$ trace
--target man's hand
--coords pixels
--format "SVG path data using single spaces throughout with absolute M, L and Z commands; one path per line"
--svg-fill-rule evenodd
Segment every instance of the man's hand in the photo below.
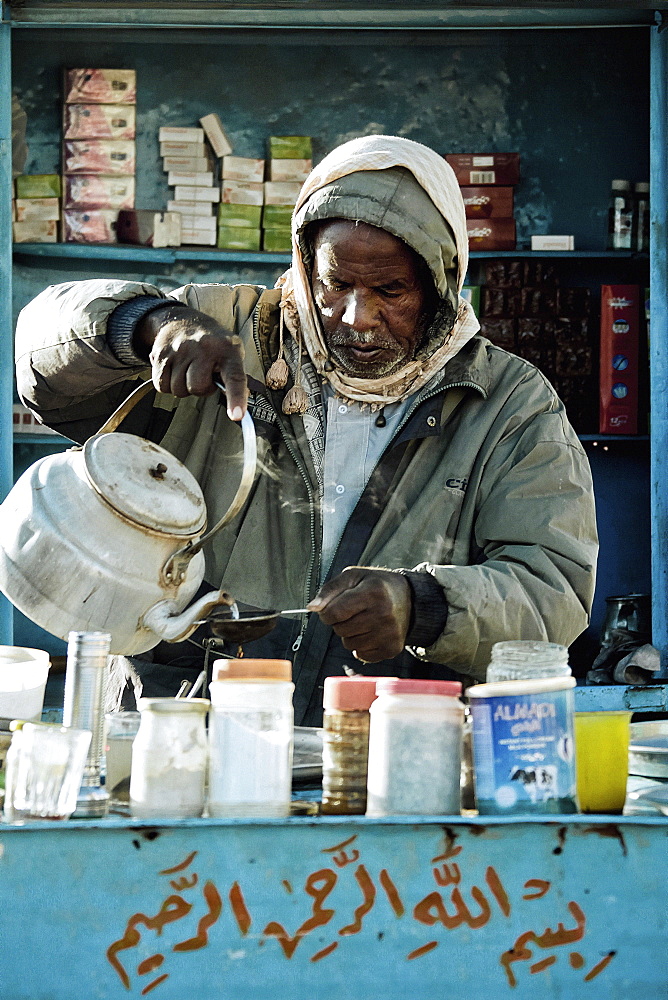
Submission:
M 203 313 L 188 307 L 167 305 L 150 313 L 138 325 L 135 335 L 135 350 L 147 356 L 152 368 L 152 380 L 157 390 L 180 397 L 209 395 L 215 391 L 214 379 L 220 379 L 226 390 L 228 415 L 234 420 L 240 420 L 246 410 L 247 396 L 247 383 L 243 365 L 243 346 L 238 336 L 228 334 L 215 320 Z
M 400 574 L 380 569 L 360 567 L 348 567 L 339 575 L 324 585 L 308 607 L 318 613 L 324 623 L 332 626 L 335 633 L 342 638 L 344 647 L 352 651 L 356 658 L 364 662 L 375 662 L 397 656 L 404 648 L 410 623 L 412 608 L 412 593 L 408 581 Z

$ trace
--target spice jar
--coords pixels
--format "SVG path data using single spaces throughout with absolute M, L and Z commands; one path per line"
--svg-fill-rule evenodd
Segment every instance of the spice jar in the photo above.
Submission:
M 487 683 L 468 688 L 473 724 L 473 741 L 477 811 L 484 814 L 567 813 L 576 811 L 573 717 L 575 679 L 571 675 L 566 647 L 555 643 L 525 640 L 496 643 L 492 649 L 492 660 L 487 673 Z
M 460 781 L 462 732 L 464 707 L 459 698 L 461 687 L 460 682 L 379 678 L 376 685 L 377 698 L 370 707 L 369 759 L 367 793 L 367 816 L 459 814 L 460 810 Z
M 221 659 L 214 661 L 212 682 L 209 686 L 212 708 L 209 729 L 209 816 L 275 817 L 288 815 L 290 809 L 292 776 L 293 722 L 291 663 L 285 660 L 243 658 L 229 660 Z
M 366 807 L 366 793 L 370 718 L 369 709 L 376 696 L 376 679 L 359 675 L 348 677 L 327 677 L 324 682 L 323 703 L 323 772 L 321 812 L 327 814 L 364 814 Z
M 140 698 L 138 704 L 141 717 L 139 729 L 133 743 L 130 785 L 130 803 L 133 816 L 140 818 L 187 818 L 201 816 L 204 808 L 207 755 L 205 718 L 210 703 L 207 699 Z

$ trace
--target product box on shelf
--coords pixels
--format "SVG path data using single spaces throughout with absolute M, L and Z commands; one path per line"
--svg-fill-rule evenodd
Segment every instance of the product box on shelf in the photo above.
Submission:
M 213 187 L 213 173 L 209 171 L 198 173 L 189 173 L 178 171 L 169 171 L 167 180 L 168 186 L 184 186 L 209 187 Z
M 264 182 L 265 160 L 261 159 L 233 156 L 225 156 L 222 161 L 222 175 L 223 181 L 242 181 L 252 183 L 260 183 Z
M 260 228 L 262 216 L 262 207 L 254 205 L 233 204 L 229 203 L 221 202 L 218 207 L 218 222 L 221 227 L 251 229 L 256 230 Z
M 514 205 L 513 187 L 509 186 L 461 186 L 461 192 L 465 207 L 466 217 L 474 219 L 479 218 L 512 218 Z
M 172 140 L 168 141 L 162 141 L 158 144 L 161 157 L 182 156 L 189 158 L 198 158 L 207 157 L 208 153 L 207 148 L 204 143 L 185 141 L 187 140 Z
M 531 235 L 531 251 L 570 251 L 575 249 L 573 235 Z
M 213 205 L 211 201 L 201 202 L 190 200 L 169 200 L 167 204 L 167 210 L 170 212 L 178 212 L 183 215 L 190 216 L 208 217 L 213 215 Z
M 64 140 L 63 145 L 63 173 L 68 174 L 91 174 L 128 176 L 135 174 L 135 142 L 131 140 L 113 140 L 89 139 L 87 140 Z
M 116 226 L 117 238 L 119 242 L 149 246 L 159 248 L 164 247 L 177 246 L 181 245 L 182 216 L 176 212 L 170 212 L 147 210 L 120 210 Z
M 229 204 L 234 204 L 262 206 L 264 199 L 264 189 L 263 184 L 243 181 L 224 180 L 222 186 L 222 202 Z
M 32 219 L 24 221 L 15 221 L 13 224 L 13 239 L 15 243 L 55 243 L 58 239 L 58 222 L 55 220 L 47 220 Z
M 264 205 L 262 217 L 262 226 L 265 228 L 290 228 L 294 206 L 290 205 Z
M 219 249 L 246 251 L 256 251 L 260 249 L 261 231 L 257 229 L 223 226 L 219 226 L 217 236 L 217 245 Z
M 40 422 L 37 417 L 26 405 L 20 404 L 13 404 L 12 411 L 12 416 L 13 432 L 16 434 L 42 434 L 51 435 L 58 437 L 58 432 L 53 430 Z
M 599 432 L 614 434 L 638 434 L 638 360 L 639 352 L 641 289 L 635 285 L 601 285 L 600 333 L 600 387 Z
M 179 185 L 174 187 L 174 200 L 179 201 L 195 201 L 209 203 L 217 203 L 220 199 L 220 192 L 218 187 L 204 187 L 188 185 Z
M 66 103 L 83 104 L 136 104 L 136 71 L 131 69 L 114 69 L 74 68 L 65 70 L 64 83 L 64 98 Z
M 136 110 L 134 105 L 72 104 L 64 104 L 63 109 L 63 139 L 88 139 L 92 138 L 130 140 L 135 139 L 136 123 Z
M 270 159 L 312 159 L 312 141 L 310 136 L 271 136 L 268 141 L 269 155 Z
M 199 174 L 211 171 L 211 165 L 208 158 L 204 155 L 196 156 L 190 156 L 177 154 L 163 156 L 163 171 L 168 173 L 173 171 L 178 172 Z M 203 147 L 197 147 L 199 150 Z
M 516 239 L 516 231 L 515 220 L 511 218 L 489 218 L 485 219 L 466 219 L 470 250 L 510 250 L 515 249 Z
M 264 187 L 264 200 L 267 205 L 282 205 L 295 207 L 295 206 L 302 185 L 298 182 L 265 182 Z
M 216 242 L 217 227 L 215 217 L 207 218 L 182 216 L 182 225 L 181 234 L 182 246 L 187 244 L 215 246 Z
M 480 186 L 491 185 L 512 186 L 518 184 L 520 177 L 520 153 L 494 153 L 492 154 L 448 154 L 444 157 L 453 169 L 460 186 Z
M 216 157 L 220 159 L 232 153 L 232 146 L 226 134 L 219 116 L 215 113 L 211 113 L 199 119 L 200 123 L 213 150 Z
M 159 129 L 158 139 L 160 144 L 167 143 L 183 143 L 204 145 L 205 134 L 202 128 L 193 127 L 171 126 L 161 126 Z
M 263 249 L 266 251 L 281 252 L 288 252 L 292 250 L 291 232 L 291 228 L 265 228 L 263 231 Z
M 54 174 L 30 175 L 24 174 L 16 177 L 14 182 L 15 194 L 17 199 L 60 197 L 62 188 L 60 175 Z
M 130 209 L 134 207 L 135 199 L 135 176 L 127 176 L 112 177 L 97 175 L 70 175 L 63 178 L 64 185 L 63 204 L 65 208 L 76 210 L 86 210 L 91 208 L 110 209 Z
M 278 158 L 269 160 L 269 180 L 275 182 L 289 181 L 302 183 L 308 176 L 312 169 L 312 159 L 284 159 Z
M 14 220 L 18 222 L 41 221 L 57 221 L 60 217 L 60 203 L 58 198 L 32 198 L 28 199 L 16 199 L 14 203 Z
M 118 214 L 117 210 L 93 209 L 82 211 L 76 211 L 66 208 L 63 212 L 63 238 L 65 242 L 94 243 L 116 243 L 116 225 Z

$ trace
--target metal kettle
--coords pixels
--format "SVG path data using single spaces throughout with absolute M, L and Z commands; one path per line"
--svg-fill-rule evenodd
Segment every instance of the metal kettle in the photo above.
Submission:
M 241 510 L 252 486 L 258 461 L 253 420 L 247 412 L 240 424 L 243 437 L 243 465 L 240 486 L 227 512 L 206 534 L 206 507 L 201 488 L 189 470 L 171 453 L 142 437 L 115 431 L 130 409 L 151 389 L 151 381 L 140 385 L 86 444 L 38 460 L 20 477 L 0 507 L 0 589 L 21 612 L 44 629 L 65 640 L 70 631 L 104 631 L 112 634 L 111 653 L 131 655 L 149 650 L 162 640 L 173 642 L 185 639 L 214 608 L 235 603 L 224 590 L 213 591 L 187 608 L 204 578 L 203 545 Z

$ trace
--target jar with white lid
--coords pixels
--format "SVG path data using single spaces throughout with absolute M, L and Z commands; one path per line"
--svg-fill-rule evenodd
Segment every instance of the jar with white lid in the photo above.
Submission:
M 472 686 L 467 691 L 472 715 L 476 805 L 481 814 L 570 813 L 577 811 L 576 796 L 573 719 L 575 679 L 571 675 L 566 647 L 556 643 L 526 640 L 500 642 L 494 645 L 486 683 Z
M 291 801 L 293 738 L 294 729 L 292 667 L 289 660 L 243 658 L 229 660 L 221 659 L 214 661 L 213 678 L 209 686 L 212 709 L 209 726 L 209 815 L 215 817 L 281 817 L 289 814 Z
M 133 816 L 140 818 L 188 818 L 202 816 L 205 803 L 207 760 L 207 748 L 205 720 L 210 704 L 207 699 L 197 699 L 156 697 L 139 699 L 138 706 L 141 716 L 139 729 L 133 743 L 130 785 L 130 805 Z
M 399 815 L 451 815 L 460 813 L 460 783 L 462 735 L 464 707 L 460 700 L 461 686 L 460 682 L 383 678 L 378 678 L 376 686 L 376 699 L 370 707 L 370 723 L 367 798 L 367 816 Z

